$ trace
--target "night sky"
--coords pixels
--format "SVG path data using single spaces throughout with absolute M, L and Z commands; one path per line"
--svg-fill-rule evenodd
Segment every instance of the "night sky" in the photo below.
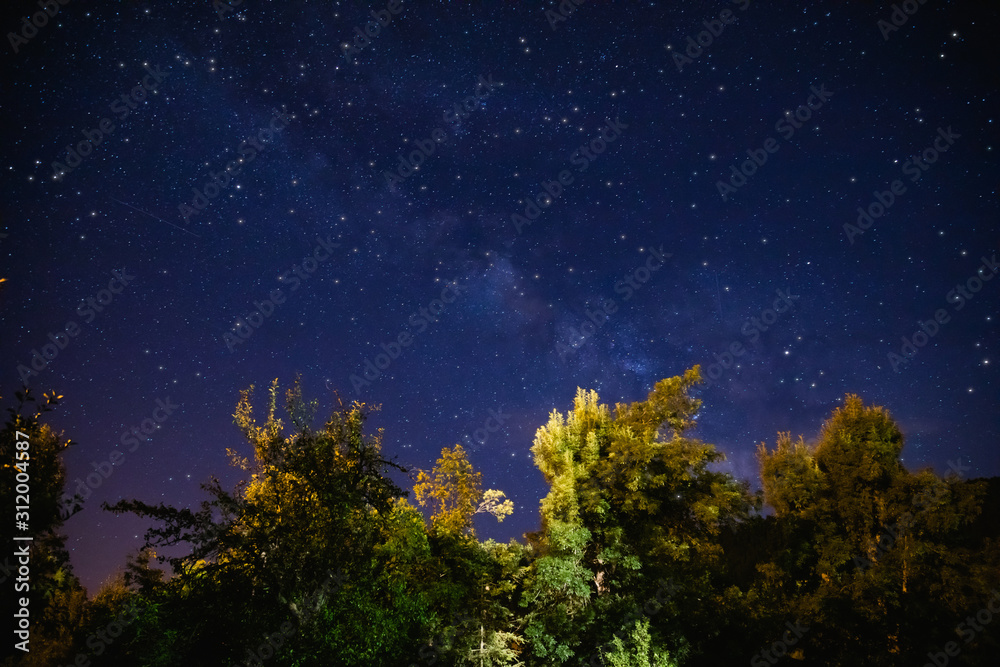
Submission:
M 71 487 L 101 465 L 110 474 L 65 525 L 72 562 L 91 594 L 142 540 L 147 521 L 100 511 L 99 504 L 129 498 L 189 507 L 207 496 L 198 486 L 216 474 L 227 487 L 237 481 L 225 448 L 250 452 L 231 420 L 240 390 L 255 383 L 258 408 L 273 377 L 287 387 L 298 372 L 326 415 L 334 394 L 383 405 L 370 424 L 384 429 L 384 453 L 429 470 L 443 447 L 463 441 L 487 488 L 503 489 L 516 509 L 503 524 L 477 517 L 478 537 L 506 540 L 538 528 L 538 503 L 548 490 L 528 451 L 551 410 L 569 410 L 576 387 L 596 389 L 604 402 L 643 400 L 656 381 L 699 363 L 710 373 L 697 435 L 727 453 L 726 469 L 757 486 L 756 445 L 785 430 L 811 438 L 848 391 L 889 409 L 906 435 L 905 464 L 944 472 L 959 456 L 970 477 L 1000 475 L 997 225 L 997 8 L 986 3 L 903 2 L 894 21 L 891 2 L 822 2 L 777 9 L 753 0 L 670 3 L 538 3 L 292 2 L 86 3 L 76 0 L 36 28 L 20 21 L 37 3 L 23 1 L 4 15 L 5 45 L 1 103 L 3 119 L 0 320 L 1 393 L 8 406 L 23 377 L 35 391 L 55 389 L 66 397 L 48 420 L 79 444 L 64 455 Z M 371 11 L 389 22 L 361 39 Z

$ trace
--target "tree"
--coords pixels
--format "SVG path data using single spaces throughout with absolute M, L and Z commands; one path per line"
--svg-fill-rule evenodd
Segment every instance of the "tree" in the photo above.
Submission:
M 533 564 L 522 606 L 530 608 L 525 634 L 536 657 L 554 664 L 569 661 L 581 641 L 580 634 L 593 619 L 588 606 L 596 576 L 586 556 L 592 537 L 590 530 L 584 526 L 580 511 L 580 488 L 600 455 L 601 441 L 606 435 L 610 421 L 608 409 L 599 404 L 596 392 L 586 392 L 578 388 L 573 411 L 564 418 L 558 411 L 553 411 L 547 424 L 538 429 L 532 449 L 535 463 L 550 486 L 550 491 L 540 504 L 541 526 L 538 557 Z M 601 499 L 588 498 L 597 507 Z
M 425 648 L 426 654 L 449 664 L 462 663 L 474 652 L 478 657 L 475 664 L 507 664 L 506 659 L 517 652 L 502 648 L 514 634 L 506 633 L 510 615 L 503 602 L 511 599 L 511 583 L 504 580 L 504 574 L 516 575 L 516 561 L 522 552 L 519 548 L 488 542 L 484 545 L 476 541 L 472 520 L 476 514 L 489 513 L 501 521 L 513 511 L 513 503 L 497 490 L 482 491 L 482 475 L 474 470 L 460 444 L 452 448 L 444 447 L 431 473 L 420 471 L 416 479 L 414 494 L 419 504 L 431 511 L 429 541 L 433 564 L 429 578 L 432 583 L 424 588 L 432 604 L 435 618 L 430 628 L 430 637 Z
M 520 639 L 518 635 L 504 631 L 492 631 L 487 635 L 482 630 L 481 638 L 478 646 L 469 651 L 468 655 L 461 664 L 473 667 L 521 667 L 524 663 L 518 660 L 518 651 L 511 646 L 518 643 Z
M 251 388 L 241 393 L 233 418 L 250 451 L 227 450 L 246 478 L 227 491 L 214 478 L 204 486 L 210 497 L 191 510 L 128 500 L 104 508 L 153 518 L 144 546 L 89 603 L 67 564 L 57 505 L 65 479 L 59 455 L 69 444 L 38 420 L 59 397 L 47 395 L 40 409 L 25 391 L 0 436 L 0 454 L 9 473 L 0 482 L 3 500 L 13 513 L 19 474 L 38 475 L 38 521 L 32 553 L 32 635 L 32 653 L 2 665 L 76 664 L 75 653 L 85 652 L 102 662 L 163 667 L 179 664 L 269 664 L 410 667 L 414 664 L 512 667 L 586 663 L 623 667 L 665 667 L 774 662 L 780 642 L 789 658 L 812 664 L 918 664 L 959 636 L 958 623 L 978 630 L 954 663 L 987 665 L 1000 649 L 1000 624 L 985 622 L 981 611 L 1000 584 L 997 517 L 982 515 L 986 483 L 924 470 L 910 473 L 901 465 L 902 431 L 885 409 L 849 395 L 824 423 L 814 445 L 779 432 L 776 448 L 758 447 L 763 493 L 758 497 L 716 466 L 725 458 L 713 445 L 697 439 L 699 367 L 657 382 L 644 401 L 607 407 L 595 392 L 578 389 L 570 412 L 553 411 L 536 433 L 531 452 L 550 489 L 540 504 L 541 527 L 523 543 L 478 542 L 472 525 L 476 513 L 490 513 L 501 521 L 513 508 L 501 491 L 486 490 L 461 446 L 443 449 L 433 470 L 416 475 L 414 507 L 386 473 L 406 470 L 381 454 L 381 433 L 365 430 L 369 406 L 339 403 L 325 422 L 314 426 L 317 402 L 304 400 L 298 379 L 284 394 L 285 417 L 278 419 L 278 383 L 272 382 L 263 420 L 257 423 Z M 986 508 L 1000 508 L 1000 481 L 992 480 Z M 14 456 L 30 442 L 29 468 Z M 125 629 L 111 641 L 101 637 L 112 625 Z M 153 560 L 170 563 L 170 574 L 152 567 Z M 759 512 L 762 499 L 775 510 L 767 517 Z
M 764 443 L 760 443 L 757 452 L 761 478 L 765 498 L 778 517 L 794 516 L 803 517 L 816 506 L 816 497 L 820 490 L 823 477 L 818 464 L 812 452 L 800 435 L 798 442 L 792 443 L 790 433 L 779 433 L 775 450 L 769 453 Z
M 456 444 L 453 449 L 445 447 L 430 474 L 420 470 L 413 491 L 420 506 L 432 508 L 431 525 L 433 532 L 441 534 L 474 536 L 472 521 L 474 515 L 480 513 L 491 513 L 500 522 L 514 510 L 512 502 L 504 499 L 505 493 L 492 489 L 482 492 L 482 473 L 474 471 L 461 445 Z
M 616 636 L 612 641 L 614 651 L 603 654 L 604 663 L 610 667 L 677 667 L 677 662 L 671 659 L 667 652 L 652 646 L 648 620 L 636 622 L 628 636 L 627 642 Z
M 242 392 L 233 419 L 254 451 L 250 460 L 229 449 L 232 463 L 250 475 L 231 492 L 223 490 L 215 478 L 203 486 L 211 495 L 198 512 L 131 500 L 104 507 L 113 512 L 130 512 L 155 519 L 160 525 L 147 530 L 145 548 L 158 549 L 187 544 L 190 551 L 166 559 L 177 576 L 170 583 L 172 600 L 184 600 L 189 616 L 176 619 L 191 636 L 186 655 L 209 656 L 220 663 L 241 657 L 250 645 L 290 621 L 298 634 L 309 635 L 320 610 L 338 608 L 332 598 L 362 602 L 373 593 L 366 584 L 375 566 L 371 554 L 384 536 L 385 525 L 403 491 L 385 475 L 388 469 L 406 470 L 381 455 L 381 431 L 367 436 L 363 428 L 370 409 L 362 403 L 340 404 L 320 429 L 312 430 L 316 403 L 304 401 L 298 379 L 285 394 L 285 409 L 293 428 L 289 432 L 277 414 L 278 380 L 271 384 L 265 422 L 257 426 L 251 401 L 253 387 Z M 330 588 L 327 583 L 334 572 L 348 583 Z
M 64 520 L 60 513 L 60 499 L 65 483 L 65 467 L 61 456 L 73 442 L 50 428 L 42 419 L 42 415 L 52 410 L 63 397 L 53 392 L 44 393 L 39 402 L 27 387 L 15 393 L 16 407 L 7 407 L 8 417 L 0 433 L 0 503 L 5 520 L 23 521 L 16 535 L 33 537 L 31 541 L 18 541 L 2 557 L 0 582 L 11 595 L 5 594 L 2 607 L 5 619 L 14 619 L 15 605 L 22 597 L 27 598 L 30 617 L 30 641 L 22 646 L 31 652 L 25 653 L 14 647 L 25 638 L 12 635 L 15 641 L 6 641 L 0 651 L 0 659 L 18 655 L 25 666 L 53 664 L 73 660 L 73 640 L 82 625 L 86 593 L 73 573 L 61 530 Z M 27 549 L 30 566 L 30 579 L 18 576 L 19 558 L 13 555 L 14 548 Z
M 762 444 L 758 450 L 765 501 L 773 507 L 778 521 L 790 538 L 760 570 L 767 575 L 766 597 L 773 607 L 811 627 L 808 652 L 823 655 L 824 659 L 859 660 L 879 665 L 920 660 L 928 649 L 948 641 L 949 616 L 977 603 L 977 596 L 989 590 L 989 582 L 967 565 L 982 559 L 961 544 L 957 531 L 977 516 L 982 485 L 938 477 L 929 470 L 909 474 L 899 459 L 904 443 L 902 432 L 883 406 L 866 406 L 859 396 L 849 394 L 822 426 L 817 444 L 811 448 L 800 439 L 793 446 L 789 434 L 779 434 L 777 448 L 771 452 Z M 950 600 L 940 605 L 941 586 L 931 583 L 942 579 L 976 584 L 948 588 Z
M 716 596 L 711 581 L 721 563 L 721 531 L 747 517 L 754 504 L 746 485 L 710 467 L 725 457 L 713 446 L 690 436 L 702 402 L 691 395 L 701 379 L 699 366 L 680 376 L 659 381 L 643 402 L 616 405 L 613 415 L 593 391 L 577 390 L 573 411 L 564 417 L 554 410 L 547 424 L 539 429 L 531 452 L 551 489 L 541 504 L 542 528 L 537 538 L 538 552 L 523 605 L 530 609 L 525 633 L 539 658 L 564 662 L 587 648 L 582 642 L 609 636 L 631 607 L 650 599 L 660 580 L 674 579 L 685 582 L 678 597 L 688 598 L 688 613 L 674 625 L 675 632 L 669 639 L 675 650 L 686 646 L 685 634 L 708 638 L 720 629 L 712 625 Z M 670 613 L 659 614 L 655 624 L 662 625 Z M 600 616 L 599 630 L 587 630 Z M 693 632 L 676 630 L 687 623 Z

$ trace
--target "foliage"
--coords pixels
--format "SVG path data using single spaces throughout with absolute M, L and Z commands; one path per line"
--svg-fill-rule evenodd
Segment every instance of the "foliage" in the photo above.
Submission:
M 758 566 L 765 577 L 755 586 L 759 600 L 812 627 L 809 651 L 845 661 L 865 659 L 872 665 L 919 661 L 934 645 L 943 645 L 953 637 L 951 619 L 977 604 L 998 578 L 968 565 L 982 561 L 976 550 L 965 545 L 958 531 L 977 516 L 984 488 L 982 483 L 940 478 L 928 469 L 911 474 L 902 465 L 903 434 L 883 406 L 866 406 L 857 395 L 848 395 L 823 425 L 816 445 L 810 448 L 801 438 L 792 446 L 789 434 L 780 434 L 776 450 L 758 449 L 765 498 L 785 527 L 787 536 L 768 562 Z M 866 648 L 858 651 L 857 638 L 866 637 Z
M 504 492 L 492 489 L 482 492 L 482 473 L 475 472 L 463 448 L 457 443 L 453 449 L 445 447 L 431 474 L 419 471 L 413 492 L 419 504 L 432 509 L 431 530 L 440 535 L 463 535 L 474 536 L 472 521 L 474 515 L 480 513 L 492 513 L 500 522 L 513 511 L 513 504 L 504 498 Z
M 86 593 L 73 573 L 61 530 L 64 520 L 60 513 L 60 499 L 65 482 L 65 470 L 62 455 L 73 442 L 52 430 L 41 417 L 55 408 L 63 397 L 53 392 L 43 393 L 42 400 L 37 400 L 30 389 L 26 387 L 15 393 L 16 405 L 7 408 L 8 417 L 0 433 L 0 503 L 5 521 L 13 522 L 27 504 L 27 532 L 16 531 L 20 536 L 32 536 L 32 541 L 9 542 L 2 557 L 0 581 L 4 587 L 2 610 L 5 619 L 13 626 L 15 603 L 26 596 L 31 619 L 29 653 L 25 655 L 13 646 L 18 639 L 11 633 L 0 649 L 0 664 L 13 662 L 16 656 L 22 665 L 45 665 L 72 660 L 73 641 L 83 622 Z M 14 551 L 27 546 L 31 577 L 26 581 L 18 575 L 18 558 Z M 18 474 L 27 479 L 28 494 L 18 494 Z
M 550 490 L 540 503 L 540 530 L 508 543 L 476 539 L 474 517 L 486 512 L 501 520 L 514 509 L 501 490 L 487 489 L 461 446 L 444 447 L 433 469 L 414 475 L 415 506 L 389 474 L 408 470 L 382 455 L 381 431 L 369 432 L 365 424 L 374 407 L 340 402 L 323 423 L 314 426 L 318 402 L 304 400 L 298 379 L 284 394 L 284 416 L 278 417 L 279 387 L 272 382 L 260 423 L 252 404 L 253 386 L 241 393 L 233 419 L 250 448 L 227 450 L 244 479 L 228 491 L 213 477 L 204 487 L 209 498 L 191 510 L 126 499 L 106 509 L 152 518 L 143 546 L 89 601 L 69 567 L 57 504 L 66 482 L 60 455 L 70 443 L 40 421 L 59 396 L 46 394 L 41 405 L 25 390 L 0 434 L 2 499 L 13 513 L 15 486 L 10 482 L 17 430 L 30 436 L 32 480 L 32 610 L 32 653 L 22 656 L 7 651 L 0 665 L 72 664 L 80 653 L 96 664 L 160 666 L 235 664 L 532 667 L 577 663 L 613 667 L 679 667 L 741 663 L 772 664 L 782 656 L 806 665 L 921 664 L 961 634 L 959 628 L 1000 590 L 1000 480 L 970 480 L 902 466 L 903 433 L 887 410 L 849 394 L 822 425 L 814 443 L 779 432 L 775 448 L 758 447 L 761 494 L 721 470 L 722 451 L 698 438 L 700 368 L 695 368 L 658 382 L 643 401 L 609 407 L 593 391 L 578 389 L 570 412 L 553 411 L 537 432 L 531 452 Z M 987 664 L 1000 650 L 1000 622 L 984 623 L 951 664 Z M 113 626 L 122 630 L 112 641 L 100 634 Z
M 538 537 L 539 551 L 523 606 L 529 607 L 526 634 L 538 659 L 564 662 L 594 650 L 587 639 L 591 623 L 608 628 L 622 605 L 598 600 L 604 596 L 619 596 L 634 603 L 649 597 L 656 581 L 674 576 L 683 579 L 691 607 L 684 623 L 697 624 L 699 633 L 711 632 L 711 580 L 721 557 L 720 532 L 747 517 L 754 503 L 745 486 L 711 467 L 725 458 L 714 446 L 689 436 L 702 403 L 690 394 L 701 380 L 698 366 L 680 376 L 659 381 L 644 402 L 616 405 L 614 412 L 599 402 L 596 392 L 578 389 L 572 412 L 564 417 L 556 411 L 538 432 L 531 452 L 551 489 L 541 505 L 542 529 Z M 687 642 L 681 637 L 674 637 L 675 649 Z M 656 619 L 658 625 L 666 623 L 665 614 Z
M 648 620 L 636 622 L 626 642 L 619 637 L 615 637 L 612 642 L 614 651 L 603 655 L 604 663 L 610 667 L 676 667 L 678 662 L 671 660 L 667 652 L 652 647 Z

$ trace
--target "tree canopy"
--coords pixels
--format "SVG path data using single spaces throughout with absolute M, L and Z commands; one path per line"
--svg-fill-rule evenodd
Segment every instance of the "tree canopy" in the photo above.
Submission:
M 794 661 L 804 664 L 922 664 L 940 654 L 958 664 L 981 665 L 999 650 L 1000 624 L 987 622 L 1000 598 L 999 522 L 982 508 L 1000 506 L 1000 481 L 908 470 L 901 462 L 904 434 L 887 410 L 848 393 L 811 439 L 779 432 L 774 447 L 758 445 L 759 491 L 723 470 L 723 449 L 698 437 L 700 368 L 657 382 L 643 401 L 605 405 L 594 391 L 578 389 L 569 411 L 554 410 L 536 432 L 530 453 L 549 490 L 539 504 L 539 530 L 505 544 L 476 537 L 475 516 L 489 514 L 502 522 L 514 505 L 476 469 L 461 444 L 443 446 L 433 468 L 407 467 L 383 452 L 382 432 L 366 426 L 375 406 L 337 401 L 326 419 L 317 423 L 318 401 L 305 399 L 298 379 L 282 393 L 274 380 L 258 413 L 252 385 L 237 399 L 233 423 L 247 444 L 227 451 L 242 480 L 229 490 L 213 477 L 204 484 L 206 499 L 196 508 L 177 508 L 133 498 L 104 507 L 113 514 L 132 513 L 150 520 L 143 547 L 90 600 L 72 573 L 59 530 L 66 517 L 58 511 L 66 477 L 60 455 L 71 443 L 44 424 L 43 416 L 60 398 L 48 393 L 40 406 L 28 392 L 20 394 L 0 435 L 5 474 L 0 487 L 5 506 L 14 512 L 16 488 L 11 480 L 20 432 L 30 438 L 33 504 L 32 652 L 4 648 L 5 665 L 99 664 L 120 665 L 485 665 L 511 667 L 571 664 L 653 667 Z

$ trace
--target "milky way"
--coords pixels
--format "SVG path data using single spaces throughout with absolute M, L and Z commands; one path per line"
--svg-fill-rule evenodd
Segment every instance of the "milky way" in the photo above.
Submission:
M 996 8 L 945 2 L 909 3 L 820 3 L 778 10 L 754 1 L 532 4 L 249 2 L 59 4 L 58 15 L 38 19 L 38 4 L 23 1 L 5 17 L 4 142 L 0 351 L 7 367 L 0 393 L 9 399 L 21 382 L 66 396 L 50 421 L 79 443 L 66 454 L 70 490 L 82 482 L 91 495 L 66 525 L 73 564 L 91 591 L 142 541 L 143 520 L 101 512 L 100 503 L 130 497 L 188 507 L 206 496 L 198 486 L 213 475 L 235 483 L 225 448 L 247 448 L 231 420 L 239 390 L 255 384 L 260 408 L 273 377 L 288 386 L 298 372 L 326 411 L 341 397 L 382 404 L 371 426 L 384 428 L 384 452 L 406 464 L 429 469 L 443 447 L 464 441 L 488 488 L 502 488 L 517 506 L 504 524 L 478 523 L 480 536 L 506 540 L 537 528 L 544 482 L 529 458 L 532 437 L 552 409 L 568 410 L 577 386 L 596 389 L 605 402 L 642 400 L 656 381 L 699 363 L 708 375 L 698 435 L 728 454 L 727 470 L 756 484 L 755 446 L 784 430 L 811 437 L 848 392 L 888 407 L 906 435 L 905 464 L 942 470 L 959 456 L 980 476 L 1000 474 L 997 400 L 997 250 Z

